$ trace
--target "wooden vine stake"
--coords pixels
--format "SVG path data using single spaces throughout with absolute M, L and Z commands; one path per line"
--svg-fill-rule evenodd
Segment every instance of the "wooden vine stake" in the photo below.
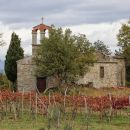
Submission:
M 66 101 L 66 95 L 68 88 L 68 86 L 65 90 L 64 99 L 64 107 L 65 109 Z
M 130 94 L 129 96 L 129 106 L 130 104 Z
M 49 107 L 51 104 L 51 96 L 49 91 Z
M 14 117 L 15 121 L 17 118 L 16 109 L 16 105 L 14 101 L 13 100 L 13 105 Z M 14 91 L 13 92 L 14 94 Z
M 38 97 L 37 93 L 36 91 L 35 102 L 35 116 L 37 121 L 37 111 L 38 113 L 37 103 L 38 99 L 37 101 Z
M 89 129 L 89 122 L 88 119 L 89 121 L 88 117 L 89 119 L 88 114 L 88 108 L 86 98 L 84 97 L 85 109 L 85 113 L 87 117 L 86 116 L 87 120 L 87 130 Z
M 109 117 L 109 121 L 111 121 L 112 113 L 112 97 L 110 92 L 109 94 L 110 106 Z
M 32 99 L 31 95 L 31 91 L 30 94 L 30 100 L 29 98 L 30 106 L 29 111 L 31 115 L 31 97 Z
M 24 89 L 23 87 L 22 96 L 22 109 L 21 107 L 22 111 L 22 118 L 23 116 L 24 104 Z

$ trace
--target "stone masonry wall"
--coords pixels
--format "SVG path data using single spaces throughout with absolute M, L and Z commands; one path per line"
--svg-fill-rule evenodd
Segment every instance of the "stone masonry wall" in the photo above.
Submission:
M 89 84 L 87 83 L 91 82 L 93 83 L 93 87 L 99 88 L 102 87 L 112 87 L 117 86 L 117 63 L 100 63 L 96 62 L 98 63 L 94 63 L 94 65 L 89 68 L 89 72 L 87 72 L 85 76 L 79 79 L 78 84 Z M 104 67 L 104 78 L 101 78 L 100 75 L 100 67 Z
M 22 61 L 23 60 L 19 61 L 18 60 L 17 67 L 17 72 L 18 70 L 17 75 L 17 79 L 18 91 L 24 91 L 22 90 L 26 91 L 29 91 L 36 90 L 36 77 L 34 76 L 34 72 L 35 64 L 34 66 L 31 62 L 31 60 L 25 59 Z
M 126 76 L 125 70 L 126 72 L 125 67 L 125 63 L 124 59 L 116 59 L 114 60 L 118 63 L 117 70 L 117 80 L 118 78 L 117 85 L 120 86 L 125 86 L 125 81 L 126 83 L 125 78 L 125 74 Z
M 90 67 L 88 72 L 82 77 L 79 79 L 77 83 L 86 85 L 90 83 L 91 83 L 94 85 L 92 86 L 97 88 L 104 87 L 112 87 L 121 86 L 125 86 L 125 63 L 123 59 L 117 59 L 115 58 L 111 59 L 110 57 L 109 61 L 107 58 L 107 61 L 99 61 L 95 63 L 94 64 L 94 65 Z M 27 91 L 36 90 L 37 85 L 36 87 L 37 79 L 36 81 L 35 71 L 34 71 L 36 66 L 32 63 L 32 57 L 28 57 L 23 59 L 17 62 L 17 72 L 18 70 L 17 77 L 18 91 Z M 57 85 L 56 79 L 53 77 L 47 77 L 46 84 L 46 86 L 47 88 L 56 87 Z M 104 76 L 102 79 L 100 76 L 100 67 L 104 67 Z

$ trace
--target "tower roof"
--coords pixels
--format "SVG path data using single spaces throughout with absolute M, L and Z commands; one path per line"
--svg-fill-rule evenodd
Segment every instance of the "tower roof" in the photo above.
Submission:
M 33 27 L 32 31 L 35 32 L 38 30 L 42 31 L 49 30 L 51 27 L 44 24 L 40 24 L 38 25 L 34 27 Z

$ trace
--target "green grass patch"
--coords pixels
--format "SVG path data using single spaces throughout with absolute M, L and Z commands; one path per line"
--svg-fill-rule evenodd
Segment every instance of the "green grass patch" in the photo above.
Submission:
M 59 128 L 55 127 L 57 126 L 55 120 L 52 125 L 51 123 L 51 128 L 49 129 L 48 128 L 49 121 L 47 117 L 48 116 L 42 115 L 37 115 L 37 118 L 35 118 L 31 115 L 27 113 L 25 113 L 22 117 L 16 120 L 10 117 L 6 117 L 1 121 L 0 122 L 0 130 L 39 130 L 43 128 L 45 128 L 42 130 L 60 130 L 64 130 L 64 127 L 67 123 L 71 125 L 72 126 L 72 130 L 129 130 L 130 126 L 130 119 L 128 116 L 124 115 L 118 115 L 117 117 L 113 117 L 111 121 L 110 122 L 105 118 L 102 120 L 100 120 L 98 114 L 94 113 L 88 116 L 88 117 L 83 113 L 76 113 L 78 114 L 74 117 L 76 118 L 72 118 L 72 113 L 66 113 L 66 115 L 61 117 L 59 122 L 60 122 Z

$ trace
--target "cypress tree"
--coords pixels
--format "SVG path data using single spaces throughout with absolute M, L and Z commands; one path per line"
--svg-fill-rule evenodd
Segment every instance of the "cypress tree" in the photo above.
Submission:
M 15 61 L 22 59 L 24 56 L 24 52 L 20 45 L 21 41 L 17 34 L 13 32 L 11 38 L 10 44 L 6 55 L 5 64 L 5 72 L 8 79 L 9 80 L 13 83 L 13 90 L 16 91 L 17 89 L 16 80 L 17 82 L 17 62 Z

